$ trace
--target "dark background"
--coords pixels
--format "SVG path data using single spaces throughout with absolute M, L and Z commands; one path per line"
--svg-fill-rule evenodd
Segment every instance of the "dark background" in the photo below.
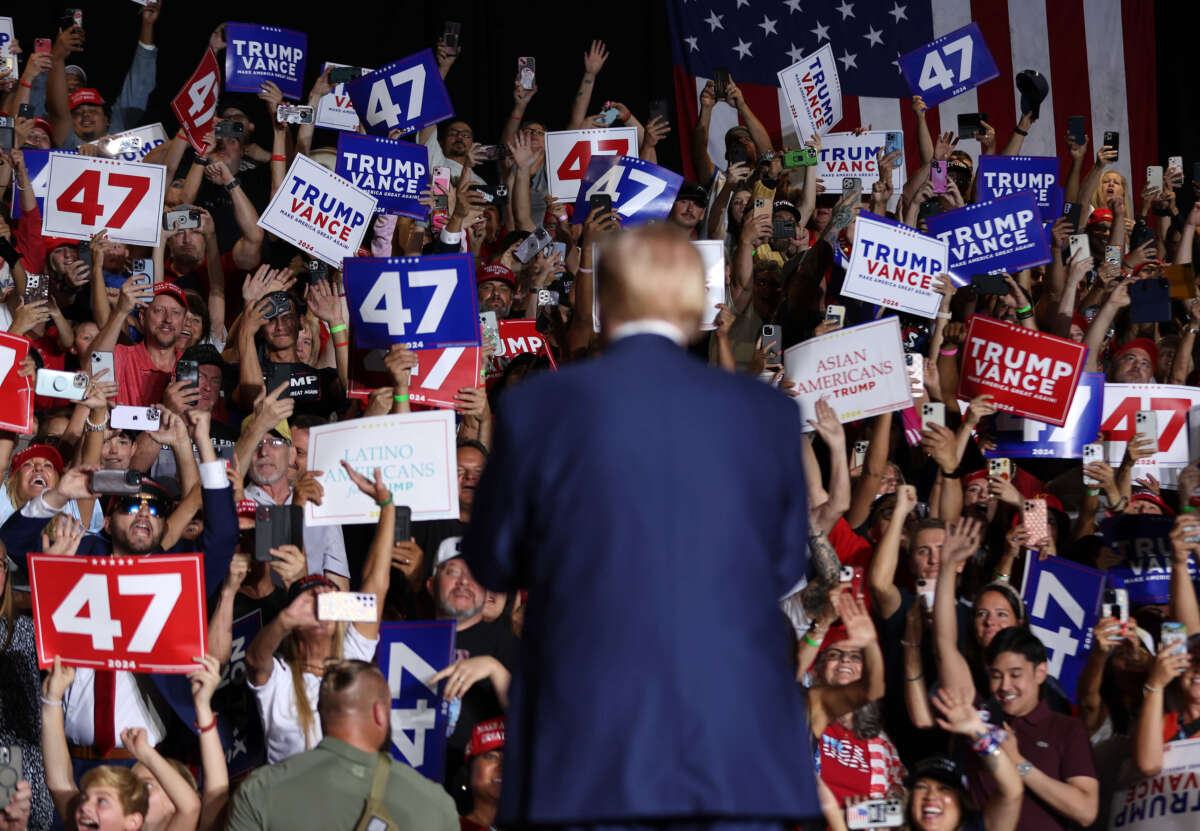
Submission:
M 345 0 L 311 6 L 322 13 L 306 11 L 303 5 L 216 1 L 200 3 L 166 0 L 157 25 L 158 84 L 150 99 L 147 122 L 162 121 L 169 135 L 178 127 L 168 104 L 197 65 L 213 29 L 226 20 L 276 25 L 308 32 L 309 55 L 305 94 L 325 60 L 374 68 L 435 44 L 447 19 L 462 23 L 462 52 L 446 82 L 457 113 L 473 126 L 477 142 L 494 143 L 512 106 L 511 90 L 518 56 L 536 57 L 538 91 L 527 113 L 555 130 L 565 127 L 583 69 L 582 56 L 594 37 L 606 41 L 611 54 L 597 81 L 588 112 L 596 113 L 607 98 L 624 102 L 644 122 L 652 99 L 673 100 L 669 37 L 665 4 L 659 0 L 614 0 L 573 4 L 532 0 L 519 3 L 460 0 L 394 4 Z M 1200 68 L 1195 60 L 1196 36 L 1200 29 L 1200 4 L 1161 1 L 1156 4 L 1156 55 L 1160 159 L 1183 154 L 1186 168 L 1200 159 Z M 86 69 L 90 82 L 110 102 L 119 90 L 138 39 L 140 6 L 119 0 L 90 5 L 74 0 L 83 10 L 88 49 L 71 59 Z M 28 53 L 35 37 L 54 37 L 61 4 L 51 0 L 12 10 L 17 36 Z M 658 146 L 660 164 L 681 170 L 678 124 L 674 133 Z M 265 135 L 265 110 L 251 103 L 248 112 L 262 124 L 257 135 Z M 318 130 L 316 145 L 334 143 L 333 132 Z

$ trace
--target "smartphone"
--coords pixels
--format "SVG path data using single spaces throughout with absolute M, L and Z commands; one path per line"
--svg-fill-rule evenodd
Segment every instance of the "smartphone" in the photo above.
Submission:
M 303 507 L 294 505 L 257 505 L 255 516 L 255 560 L 261 562 L 270 562 L 273 558 L 269 549 L 287 545 L 295 545 L 299 547 L 303 546 Z
M 35 116 L 34 108 L 29 103 L 21 103 L 18 108 L 18 117 L 24 119 L 29 119 Z
M 177 209 L 164 212 L 163 226 L 165 230 L 199 229 L 201 224 L 201 216 L 199 211 L 190 209 Z
M 923 431 L 930 426 L 935 424 L 942 427 L 946 427 L 945 410 L 945 404 L 941 402 L 923 402 L 921 408 L 921 427 Z
M 1162 166 L 1155 165 L 1151 165 L 1146 167 L 1146 187 L 1156 189 L 1161 191 L 1163 186 L 1163 176 L 1164 172 Z
M 26 279 L 26 283 L 24 297 L 26 303 L 31 302 L 48 299 L 49 281 L 47 275 L 33 274 L 27 274 Z
M 1178 171 L 1181 175 L 1183 168 L 1183 156 L 1168 156 L 1167 167 L 1168 172 Z
M 726 100 L 726 89 L 731 80 L 729 69 L 725 67 L 715 67 L 713 79 L 716 95 L 716 100 L 721 101 Z
M 885 135 L 885 142 L 884 151 L 885 155 L 889 154 L 893 152 L 903 150 L 903 133 L 898 131 L 888 131 Z
M 158 430 L 160 426 L 161 412 L 158 408 L 152 407 L 118 405 L 112 408 L 110 415 L 110 427 L 114 429 L 126 429 L 144 431 L 151 431 Z
M 1066 217 L 1071 227 L 1072 231 L 1078 230 L 1079 226 L 1081 210 L 1081 203 L 1075 202 L 1065 202 L 1063 208 L 1062 216 Z
M 1161 625 L 1160 636 L 1160 647 L 1175 646 L 1171 653 L 1181 655 L 1186 653 L 1188 636 L 1187 628 L 1184 623 L 1168 621 L 1164 621 Z
M 749 154 L 745 146 L 739 144 L 727 153 L 727 159 L 730 164 L 739 163 L 745 164 L 749 162 Z M 787 166 L 786 157 L 785 153 L 784 166 Z
M 498 144 L 496 145 L 485 145 L 478 147 L 476 155 L 481 159 L 491 161 L 507 158 L 508 154 L 507 148 L 503 145 Z
M 553 241 L 552 236 L 543 228 L 539 227 L 522 241 L 514 253 L 514 257 L 521 263 L 529 263 L 534 257 L 539 252 Z
M 404 505 L 396 505 L 395 510 L 394 543 L 407 542 L 411 540 L 411 520 L 412 512 L 411 507 Z
M 957 117 L 957 125 L 959 138 L 976 138 L 979 134 L 984 133 L 983 122 L 987 121 L 987 113 L 959 113 Z
M 782 161 L 783 168 L 788 169 L 793 169 L 801 167 L 816 166 L 818 159 L 817 153 L 814 148 L 808 147 L 801 147 L 788 150 L 783 154 Z M 743 157 L 747 156 L 745 148 L 741 147 Z M 743 162 L 748 158 L 742 158 Z
M 90 267 L 93 263 L 91 247 L 90 243 L 86 241 L 82 241 L 77 244 L 76 253 L 77 259 L 85 263 Z
M 775 220 L 772 224 L 772 238 L 778 240 L 790 240 L 794 239 L 796 231 L 796 222 L 793 220 Z
M 1068 122 L 1068 135 L 1071 141 L 1078 145 L 1083 145 L 1086 138 L 1086 125 L 1084 116 L 1070 116 Z
M 1068 237 L 1069 247 L 1069 262 L 1073 261 L 1079 256 L 1090 257 L 1090 242 L 1087 234 L 1073 234 Z
M 1128 590 L 1121 588 L 1114 588 L 1104 590 L 1101 612 L 1101 617 L 1113 617 L 1124 623 L 1129 620 L 1129 597 Z
M 339 621 L 372 623 L 378 620 L 377 596 L 373 593 L 365 592 L 331 591 L 317 595 L 317 619 L 323 621 Z
M 761 336 L 762 340 L 762 349 L 766 356 L 766 366 L 776 366 L 781 363 L 780 340 L 780 331 L 778 326 L 770 324 L 765 324 L 762 328 Z
M 1043 545 L 1050 535 L 1048 520 L 1046 500 L 1041 498 L 1023 500 L 1022 522 L 1028 535 L 1027 539 L 1034 544 Z
M 620 113 L 619 109 L 611 107 L 602 111 L 599 116 L 601 123 L 605 126 L 611 126 L 619 115 Z
M 0 810 L 7 808 L 15 795 L 18 783 L 25 778 L 22 761 L 22 751 L 20 745 L 0 745 Z
M 277 107 L 276 114 L 277 122 L 282 123 L 306 125 L 314 124 L 315 118 L 315 108 L 307 105 L 281 104 Z
M 760 214 L 769 212 L 770 206 L 767 199 L 760 197 L 755 199 L 754 206 L 754 214 Z
M 52 52 L 52 40 L 48 38 L 36 38 L 34 44 L 34 54 L 44 54 Z
M 976 274 L 971 276 L 971 286 L 976 295 L 1008 295 L 1009 289 L 1002 274 Z
M 843 197 L 853 194 L 860 194 L 862 190 L 862 183 L 861 178 L 855 177 L 844 177 L 842 180 L 842 193 Z
M 932 611 L 935 598 L 935 592 L 936 586 L 933 580 L 921 578 L 917 580 L 915 584 L 917 594 L 926 612 Z
M 352 66 L 346 67 L 337 67 L 331 68 L 328 74 L 328 80 L 331 85 L 336 85 L 351 82 L 358 79 L 364 74 L 361 67 Z
M 1155 231 L 1147 224 L 1143 220 L 1139 219 L 1135 223 L 1134 227 L 1130 233 L 1130 240 L 1129 245 L 1131 251 L 1136 250 L 1155 238 Z
M 281 291 L 273 291 L 266 295 L 264 299 L 268 301 L 270 305 L 265 314 L 266 320 L 272 320 L 293 310 L 291 298 L 287 292 Z
M 895 798 L 866 800 L 847 806 L 846 811 L 846 827 L 852 831 L 881 827 L 900 827 L 904 822 L 902 801 Z
M 594 194 L 588 198 L 589 210 L 589 216 L 594 213 L 610 213 L 612 210 L 612 197 L 608 194 Z
M 1088 443 L 1083 446 L 1082 451 L 1082 463 L 1085 467 L 1089 463 L 1105 461 L 1104 454 L 1104 447 L 1102 443 Z M 1083 477 L 1083 484 L 1087 487 L 1094 488 L 1100 486 L 1100 481 L 1094 478 L 1089 476 L 1085 473 Z
M 655 99 L 650 102 L 649 109 L 649 119 L 652 120 L 658 118 L 664 121 L 669 121 L 669 106 L 666 99 Z
M 1159 434 L 1156 411 L 1150 410 L 1140 410 L 1135 413 L 1135 434 L 1139 436 L 1151 439 L 1155 442 L 1155 451 L 1157 452 L 1157 442 Z
M 242 139 L 244 134 L 244 126 L 240 121 L 224 120 L 217 123 L 214 129 L 216 137 L 221 138 L 227 138 Z
M 1103 144 L 1114 151 L 1119 151 L 1120 137 L 1119 132 L 1113 131 L 1107 131 L 1104 133 Z
M 1120 246 L 1108 245 L 1105 249 L 1104 259 L 1106 264 L 1120 266 L 1122 257 L 1122 251 Z
M 113 355 L 112 351 L 94 351 L 90 353 L 90 371 L 93 378 L 102 371 L 107 369 L 108 371 L 103 380 L 106 382 L 116 382 L 115 373 L 115 367 Z
M 434 212 L 448 213 L 448 196 L 451 185 L 451 169 L 447 166 L 435 166 L 432 170 Z
M 532 57 L 520 57 L 518 61 L 518 75 L 520 86 L 526 90 L 533 90 L 535 83 L 536 60 Z
M 865 464 L 865 457 L 869 448 L 869 441 L 855 441 L 853 449 L 853 454 L 852 461 L 854 467 L 860 467 Z
M 442 39 L 443 44 L 451 55 L 457 55 L 460 43 L 461 23 L 454 21 L 445 21 Z
M 932 192 L 936 194 L 942 194 L 947 192 L 947 162 L 940 160 L 934 160 L 930 162 L 930 180 L 933 188 Z
M 86 391 L 89 381 L 88 374 L 80 372 L 69 372 L 50 369 L 38 369 L 36 373 L 35 393 L 38 395 L 69 400 L 82 401 L 86 396 Z
M 91 473 L 89 488 L 92 493 L 105 495 L 114 494 L 125 495 L 140 493 L 143 476 L 142 471 L 132 470 L 96 470 Z
M 825 315 L 825 322 L 836 322 L 836 328 L 841 328 L 844 326 L 845 310 L 845 306 L 841 305 L 832 305 L 826 306 Z
M 198 385 L 198 362 L 187 360 L 180 360 L 176 362 L 175 373 L 175 380 L 183 382 L 190 388 L 195 389 Z
M 993 458 L 988 460 L 988 473 L 989 477 L 995 477 L 1007 481 L 1012 480 L 1013 471 L 1011 459 L 1005 458 Z
M 845 584 L 850 584 L 851 590 L 854 595 L 860 599 L 863 595 L 863 570 L 860 566 L 841 566 L 839 574 L 839 582 Z
M 479 317 L 482 340 L 485 344 L 490 343 L 492 346 L 493 355 L 499 353 L 501 345 L 497 317 L 495 311 L 479 312 Z
M 924 357 L 921 353 L 906 352 L 904 356 L 906 371 L 909 378 L 912 395 L 916 398 L 923 397 L 925 392 L 924 383 Z M 944 422 L 944 409 L 943 411 L 943 424 Z
M 15 138 L 14 118 L 6 116 L 0 116 L 0 149 L 7 153 L 13 149 Z

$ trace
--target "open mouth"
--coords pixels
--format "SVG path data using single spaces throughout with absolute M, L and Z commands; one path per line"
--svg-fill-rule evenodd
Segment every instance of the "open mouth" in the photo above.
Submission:
M 929 804 L 922 807 L 921 816 L 923 820 L 933 820 L 943 815 L 943 809 L 939 805 Z
M 82 828 L 99 828 L 100 824 L 98 820 L 82 817 L 77 817 L 76 822 L 77 827 Z
M 135 520 L 130 527 L 130 535 L 138 534 L 148 537 L 153 534 L 153 530 L 149 522 L 143 519 L 144 520 Z
M 30 479 L 30 485 L 44 487 L 42 488 L 48 487 L 48 483 L 46 479 L 40 475 L 37 475 Z

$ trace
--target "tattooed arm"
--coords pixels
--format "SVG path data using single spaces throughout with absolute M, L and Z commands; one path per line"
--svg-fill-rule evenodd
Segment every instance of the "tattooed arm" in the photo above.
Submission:
M 841 566 L 837 553 L 824 532 L 819 531 L 809 535 L 809 545 L 813 574 L 805 588 L 800 593 L 806 614 L 812 619 L 816 619 L 829 600 L 831 594 L 838 586 Z

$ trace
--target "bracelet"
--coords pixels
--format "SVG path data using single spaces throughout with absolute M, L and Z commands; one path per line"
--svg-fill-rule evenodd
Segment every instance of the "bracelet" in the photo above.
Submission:
M 952 319 L 952 314 L 949 312 L 944 312 L 940 311 L 936 315 L 937 319 L 948 320 Z
M 809 633 L 806 633 L 804 637 L 804 641 L 811 646 L 819 648 L 822 642 L 821 640 L 813 640 Z
M 940 348 L 938 353 L 942 356 L 951 357 L 957 355 L 959 350 L 957 346 L 948 349 L 946 348 Z
M 269 161 L 276 162 L 287 162 L 286 156 L 277 154 L 272 154 Z
M 1028 136 L 1028 132 L 1022 129 L 1019 126 L 1014 128 L 1014 132 L 1019 135 L 1024 136 Z
M 40 695 L 41 702 L 45 706 L 61 706 L 62 702 L 62 699 L 54 700 L 46 698 L 44 695 Z
M 393 495 L 389 492 L 388 498 L 384 501 L 376 504 L 380 508 L 382 508 L 392 504 L 393 499 Z
M 346 330 L 348 328 L 348 324 L 342 323 L 330 327 L 329 330 L 330 334 L 336 334 Z
M 1007 738 L 1007 733 L 1001 729 L 996 728 L 990 730 L 982 736 L 972 741 L 971 746 L 972 750 L 978 754 L 984 756 L 990 756 L 994 755 L 1000 751 L 1000 746 Z
M 210 159 L 202 155 L 198 155 L 194 158 L 193 163 L 203 167 L 207 166 L 211 163 Z
M 1024 314 L 1031 313 L 1032 309 L 1032 305 L 1027 305 L 1022 308 L 1016 309 L 1016 314 L 1020 315 Z
M 348 340 L 340 342 L 334 340 L 333 345 L 336 348 L 348 347 L 350 342 Z
M 92 422 L 89 413 L 85 420 L 85 427 L 88 432 L 101 432 L 107 428 L 109 421 L 109 417 L 106 410 L 106 414 L 103 420 L 99 425 Z
M 241 186 L 240 180 L 236 177 L 235 177 L 223 187 L 229 192 L 232 192 Z
M 997 581 L 1004 582 L 1009 582 L 1010 578 L 1009 574 L 1002 573 L 998 571 L 993 571 L 993 579 Z
M 19 80 L 20 85 L 28 89 L 32 89 L 32 85 L 25 81 L 23 78 Z
M 915 682 L 923 679 L 923 673 L 918 673 L 917 675 L 910 677 L 906 677 L 906 682 Z
M 1197 511 L 1197 506 L 1189 504 L 1180 508 L 1180 513 L 1191 513 Z
M 593 269 L 580 267 L 575 270 L 580 273 L 586 273 L 590 274 L 593 273 Z
M 518 115 L 515 111 L 510 114 L 509 119 L 512 120 L 520 121 L 523 115 Z
M 403 394 L 394 394 L 393 398 L 395 402 L 400 403 L 408 402 L 411 399 L 408 393 Z
M 1122 496 L 1118 502 L 1110 506 L 1107 511 L 1110 516 L 1116 513 L 1123 512 L 1124 508 L 1128 506 L 1128 497 Z
M 942 477 L 945 479 L 960 479 L 963 477 L 963 473 L 960 469 L 956 469 L 948 473 L 945 470 L 941 471 Z
M 1163 688 L 1156 688 L 1151 686 L 1147 683 L 1143 683 L 1143 691 L 1147 693 L 1161 693 L 1163 690 Z
M 911 642 L 901 639 L 900 642 L 902 646 L 909 647 L 919 647 L 921 642 Z
M 202 734 L 216 727 L 217 723 L 217 716 L 214 714 L 212 722 L 206 726 L 201 727 L 197 720 L 194 720 L 193 723 L 198 732 Z

